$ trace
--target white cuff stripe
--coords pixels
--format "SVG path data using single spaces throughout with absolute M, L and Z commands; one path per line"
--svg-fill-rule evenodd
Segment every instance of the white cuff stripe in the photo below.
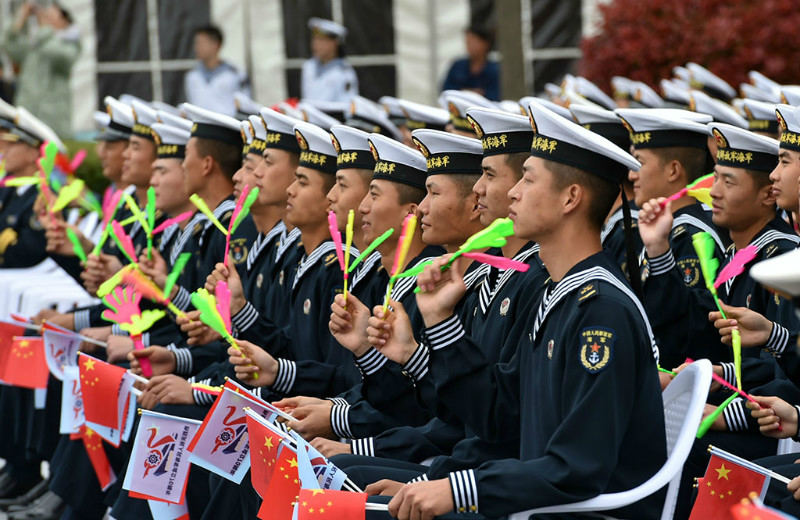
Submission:
M 409 481 L 407 482 L 410 483 L 429 481 L 427 474 L 423 474 L 416 477 Z
M 430 354 L 430 350 L 424 343 L 420 343 L 418 347 L 403 367 L 403 370 L 416 380 L 422 379 L 427 373 L 429 368 Z
M 189 306 L 191 302 L 190 293 L 183 287 L 179 286 L 178 291 L 174 299 L 172 299 L 172 303 L 180 310 L 185 311 Z
M 369 438 L 353 439 L 351 443 L 351 449 L 354 455 L 360 455 L 365 456 L 374 457 L 374 443 L 372 437 L 367 437 Z
M 727 424 L 728 430 L 733 431 L 742 431 L 747 429 L 746 411 L 745 409 L 744 402 L 740 399 L 736 399 L 723 410 L 723 415 Z
M 667 252 L 655 258 L 649 259 L 649 275 L 654 276 L 661 275 L 669 272 L 676 266 L 676 262 L 671 250 L 668 250 Z
M 257 320 L 260 314 L 250 302 L 246 302 L 245 306 L 234 316 L 230 319 L 233 325 L 239 332 L 247 331 Z
M 90 318 L 90 311 L 87 309 L 76 311 L 73 315 L 73 325 L 75 332 L 79 332 L 84 329 L 91 327 Z
M 344 398 L 340 397 L 332 397 L 326 399 L 329 400 L 336 405 L 349 405 L 348 401 Z
M 330 416 L 332 430 L 337 437 L 342 438 L 352 438 L 353 436 L 351 430 L 350 432 L 348 417 L 350 405 L 348 404 L 343 405 L 335 403 L 331 409 L 331 418 Z
M 465 335 L 463 327 L 457 315 L 454 315 L 443 322 L 425 330 L 425 336 L 428 338 L 430 346 L 434 351 L 448 346 L 455 342 Z
M 474 474 L 474 471 L 470 469 L 450 473 L 449 478 L 451 485 L 455 502 L 455 511 L 458 513 L 478 513 L 477 491 Z
M 365 354 L 358 358 L 355 358 L 355 362 L 358 368 L 366 375 L 372 375 L 383 367 L 387 363 L 388 359 L 376 349 L 371 347 Z
M 296 376 L 296 365 L 294 361 L 283 359 L 278 359 L 278 369 L 275 383 L 273 385 L 273 389 L 280 393 L 287 394 L 293 387 Z
M 732 362 L 722 362 L 720 364 L 723 370 L 723 379 L 735 387 L 736 385 L 735 364 Z
M 776 354 L 782 354 L 787 346 L 790 334 L 788 330 L 777 322 L 773 322 L 773 327 L 766 345 L 767 349 Z

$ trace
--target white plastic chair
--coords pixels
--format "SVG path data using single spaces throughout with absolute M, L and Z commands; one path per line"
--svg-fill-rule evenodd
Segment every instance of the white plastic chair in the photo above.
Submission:
M 664 409 L 668 458 L 663 466 L 654 476 L 634 489 L 621 492 L 603 494 L 587 500 L 570 504 L 544 507 L 516 513 L 510 516 L 510 520 L 527 520 L 532 514 L 557 513 L 586 513 L 616 509 L 629 505 L 650 495 L 668 485 L 667 494 L 661 516 L 662 520 L 672 520 L 677 499 L 679 482 L 683 466 L 691 450 L 702 415 L 711 382 L 712 365 L 705 359 L 694 362 L 685 369 L 671 382 L 662 395 Z

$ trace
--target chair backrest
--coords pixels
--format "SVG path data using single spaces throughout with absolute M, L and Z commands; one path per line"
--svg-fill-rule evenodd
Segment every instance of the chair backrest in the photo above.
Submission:
M 669 485 L 661 518 L 665 520 L 672 519 L 676 502 L 681 471 L 692 447 L 703 412 L 711 381 L 712 364 L 707 360 L 698 360 L 687 367 L 670 383 L 662 395 L 664 410 L 668 457 L 665 463 L 658 472 L 645 482 L 633 489 L 625 491 L 605 494 L 577 503 L 545 507 L 517 513 L 510 516 L 510 520 L 527 520 L 531 514 L 584 512 L 601 511 L 620 508 L 642 499 L 662 489 L 665 485 Z

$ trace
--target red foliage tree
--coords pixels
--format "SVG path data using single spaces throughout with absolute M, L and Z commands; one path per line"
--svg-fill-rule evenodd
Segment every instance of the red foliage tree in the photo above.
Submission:
M 613 0 L 608 4 L 599 6 L 603 18 L 599 35 L 582 41 L 583 58 L 579 66 L 580 73 L 608 90 L 611 77 L 617 75 L 643 81 L 656 88 L 661 78 L 671 77 L 672 67 L 693 61 L 705 66 L 737 88 L 740 83 L 748 81 L 747 71 L 757 70 L 780 83 L 789 84 L 800 83 L 800 40 L 796 36 L 800 22 L 800 11 L 795 0 L 647 0 Z

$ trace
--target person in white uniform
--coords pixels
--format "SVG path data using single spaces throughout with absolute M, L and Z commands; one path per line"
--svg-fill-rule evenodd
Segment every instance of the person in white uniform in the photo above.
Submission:
M 358 95 L 358 80 L 354 69 L 343 57 L 343 44 L 347 31 L 345 27 L 332 21 L 318 18 L 310 18 L 307 24 L 312 32 L 311 48 L 313 57 L 305 62 L 302 69 L 301 84 L 301 95 L 303 99 L 319 101 L 349 102 L 354 96 Z
M 245 96 L 250 96 L 249 80 L 246 74 L 227 62 L 223 61 L 220 56 L 220 51 L 223 41 L 223 35 L 220 29 L 214 26 L 206 26 L 195 29 L 194 38 L 194 49 L 198 62 L 194 69 L 190 70 L 184 77 L 184 86 L 186 101 L 206 109 L 232 116 L 236 115 L 236 105 L 234 99 L 234 94 L 239 93 Z

